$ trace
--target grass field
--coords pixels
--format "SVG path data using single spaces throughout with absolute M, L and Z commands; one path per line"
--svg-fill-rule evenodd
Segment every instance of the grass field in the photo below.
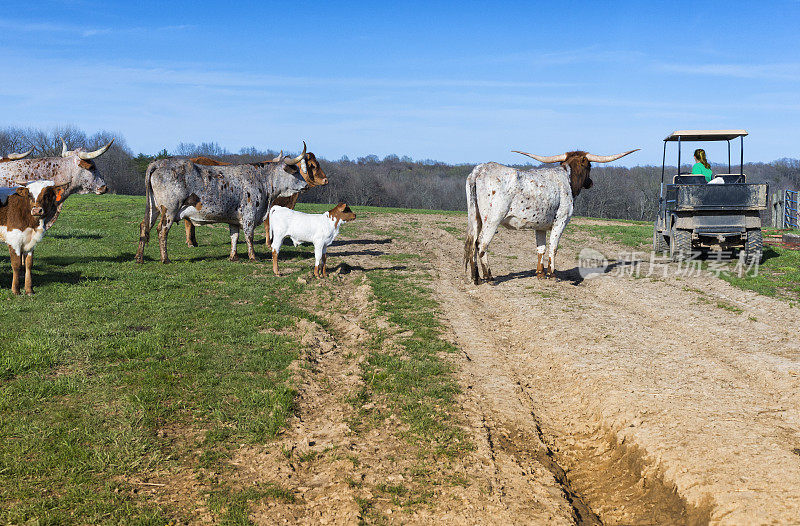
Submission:
M 233 523 L 247 523 L 248 503 L 265 499 L 292 500 L 292 494 L 275 485 L 245 491 L 227 484 L 223 474 L 232 450 L 244 443 L 262 443 L 274 439 L 294 410 L 295 384 L 289 366 L 298 356 L 299 344 L 284 334 L 298 318 L 325 323 L 292 300 L 309 291 L 300 276 L 308 275 L 312 259 L 289 257 L 280 264 L 288 278 L 274 279 L 268 265 L 228 262 L 229 237 L 225 224 L 198 229 L 200 248 L 187 249 L 180 224 L 170 234 L 171 266 L 158 263 L 157 238 L 147 246 L 145 265 L 133 263 L 143 205 L 142 197 L 106 196 L 73 196 L 34 256 L 34 297 L 14 297 L 10 291 L 11 270 L 8 258 L 0 259 L 0 299 L 3 305 L 3 334 L 0 353 L 0 524 L 38 519 L 40 524 L 85 523 L 163 524 L 170 520 L 190 517 L 191 511 L 152 502 L 137 495 L 155 473 L 189 472 L 193 478 L 205 478 L 205 505 L 213 517 Z M 411 435 L 447 453 L 460 447 L 445 442 L 457 434 L 446 415 L 455 390 L 446 367 L 437 357 L 444 344 L 437 339 L 434 305 L 421 284 L 399 283 L 389 274 L 377 274 L 370 279 L 384 313 L 399 324 L 398 332 L 412 330 L 399 344 L 412 358 L 409 363 L 382 349 L 384 334 L 377 334 L 362 373 L 372 379 L 361 396 L 386 398 L 412 427 Z M 360 217 L 401 210 L 357 208 Z M 331 208 L 324 205 L 304 205 L 299 208 L 316 212 Z M 264 258 L 263 231 L 257 237 L 259 255 Z M 286 252 L 310 256 L 310 249 L 301 247 Z

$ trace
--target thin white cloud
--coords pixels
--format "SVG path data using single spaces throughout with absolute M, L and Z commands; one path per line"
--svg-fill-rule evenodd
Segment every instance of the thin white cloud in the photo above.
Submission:
M 0 19 L 0 29 L 7 31 L 14 32 L 12 31 L 31 33 L 55 33 L 76 34 L 86 38 L 103 35 L 116 34 L 131 34 L 166 31 L 179 31 L 193 29 L 198 26 L 187 24 L 156 26 L 141 26 L 119 29 L 115 28 L 103 27 L 87 28 L 83 26 L 42 22 L 29 22 L 4 19 Z
M 755 64 L 700 64 L 696 65 L 686 64 L 658 64 L 657 69 L 666 72 L 693 75 L 701 75 L 751 79 L 790 80 L 800 80 L 800 63 L 792 62 L 790 63 Z

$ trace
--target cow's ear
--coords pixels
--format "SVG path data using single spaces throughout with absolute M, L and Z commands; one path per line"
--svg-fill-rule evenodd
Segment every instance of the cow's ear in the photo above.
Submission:
M 25 196 L 29 195 L 29 192 L 27 188 L 23 186 L 21 186 L 16 189 L 16 194 L 20 195 L 21 196 Z
M 70 183 L 65 183 L 61 185 L 57 185 L 53 187 L 56 199 L 56 203 L 59 204 L 66 199 L 66 190 Z

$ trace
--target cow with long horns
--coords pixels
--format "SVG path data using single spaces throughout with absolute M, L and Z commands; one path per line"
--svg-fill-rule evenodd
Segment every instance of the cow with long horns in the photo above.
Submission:
M 479 260 L 483 279 L 489 281 L 493 279 L 488 263 L 488 246 L 500 225 L 513 229 L 530 229 L 536 231 L 537 257 L 537 277 L 554 277 L 555 256 L 560 238 L 573 213 L 573 201 L 583 188 L 588 189 L 594 185 L 590 177 L 591 162 L 605 163 L 613 161 L 636 151 L 632 150 L 617 155 L 603 156 L 595 155 L 582 151 L 574 151 L 555 156 L 541 156 L 515 151 L 544 163 L 560 163 L 559 166 L 522 170 L 491 162 L 477 165 L 466 180 L 466 190 L 468 210 L 468 227 L 464 260 L 469 279 L 477 285 L 480 281 L 478 266 Z M 549 254 L 546 271 L 544 261 L 548 231 L 550 231 Z
M 308 184 L 307 189 L 328 184 L 328 179 L 314 153 L 307 151 L 305 140 L 302 154 L 294 159 L 299 168 L 300 174 Z M 290 209 L 294 209 L 301 193 L 297 192 L 291 195 L 277 197 L 271 206 L 282 206 Z M 188 159 L 196 164 L 211 166 L 229 166 L 233 164 L 202 156 L 201 156 Z M 192 247 L 198 247 L 195 232 L 195 227 L 190 220 L 186 218 L 185 223 L 187 246 Z M 267 247 L 271 245 L 269 221 L 269 214 L 266 215 L 264 223 Z M 258 165 L 273 162 L 283 158 L 283 150 L 278 157 L 272 160 L 259 163 L 251 163 Z
M 106 152 L 113 145 L 114 139 L 104 146 L 94 151 L 87 152 L 80 148 L 73 150 L 69 150 L 62 137 L 62 151 L 60 157 L 52 157 L 25 159 L 18 157 L 12 162 L 0 162 L 0 187 L 8 187 L 25 184 L 29 182 L 46 180 L 53 181 L 56 186 L 66 185 L 56 213 L 49 218 L 46 228 L 50 227 L 57 218 L 63 204 L 64 199 L 73 193 L 85 194 L 91 192 L 102 194 L 108 190 L 103 177 L 98 172 L 94 160 Z M 31 152 L 15 155 L 24 157 Z
M 157 221 L 161 259 L 162 263 L 170 263 L 167 253 L 167 236 L 172 223 L 188 218 L 193 225 L 217 223 L 228 223 L 231 237 L 231 250 L 229 260 L 234 261 L 238 259 L 236 248 L 240 231 L 244 230 L 250 260 L 257 260 L 253 245 L 255 227 L 263 222 L 275 198 L 288 196 L 307 188 L 308 184 L 300 171 L 307 170 L 304 160 L 305 153 L 292 159 L 282 155 L 270 162 L 238 165 L 207 165 L 195 163 L 189 160 L 165 159 L 154 161 L 148 166 L 145 177 L 146 206 L 145 217 L 141 224 L 139 245 L 135 260 L 141 264 L 144 260 L 144 249 L 149 240 L 149 232 Z

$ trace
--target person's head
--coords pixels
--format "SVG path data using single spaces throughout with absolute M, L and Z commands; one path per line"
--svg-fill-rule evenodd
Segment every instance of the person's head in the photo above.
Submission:
M 710 169 L 710 165 L 707 160 L 705 151 L 702 149 L 696 149 L 694 153 L 694 157 L 695 161 L 701 163 L 705 168 Z

